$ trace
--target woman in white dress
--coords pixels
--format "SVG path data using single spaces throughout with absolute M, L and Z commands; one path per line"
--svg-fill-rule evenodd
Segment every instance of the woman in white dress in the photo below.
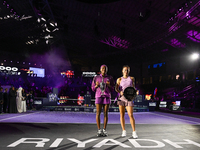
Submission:
M 22 97 L 23 99 L 22 94 L 22 87 L 20 87 L 17 91 L 17 95 L 16 99 L 17 109 L 20 114 L 22 111 Z

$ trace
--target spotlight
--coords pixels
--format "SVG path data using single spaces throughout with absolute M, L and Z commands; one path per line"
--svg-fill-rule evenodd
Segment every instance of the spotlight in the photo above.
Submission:
M 45 20 L 43 17 L 40 19 L 46 22 L 46 18 Z
M 54 24 L 50 22 L 50 25 L 54 27 L 55 25 Z
M 192 59 L 195 60 L 199 58 L 199 54 L 197 53 L 193 53 L 191 56 Z
M 39 19 L 38 17 L 37 22 L 40 23 L 40 18 Z
M 51 32 L 47 27 L 46 30 L 47 32 Z
M 52 32 L 56 32 L 54 31 L 59 30 L 59 28 L 55 28 Z

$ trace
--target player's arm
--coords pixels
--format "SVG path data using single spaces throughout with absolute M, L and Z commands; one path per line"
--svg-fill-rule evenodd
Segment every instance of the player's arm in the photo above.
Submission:
M 133 87 L 135 88 L 135 78 L 133 77 L 129 77 L 131 78 Z

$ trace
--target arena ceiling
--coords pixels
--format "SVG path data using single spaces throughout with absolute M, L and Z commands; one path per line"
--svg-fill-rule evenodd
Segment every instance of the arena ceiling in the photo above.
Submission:
M 85 66 L 98 66 L 103 63 L 107 64 L 134 63 L 148 62 L 154 60 L 160 61 L 186 53 L 190 53 L 194 49 L 199 48 L 200 38 L 200 1 L 196 0 L 100 0 L 71 0 L 7 0 L 5 1 L 0 1 L 0 44 L 1 58 L 7 54 L 10 57 L 27 57 L 36 53 L 43 54 L 51 50 L 56 47 L 62 46 L 65 53 L 62 57 L 70 60 L 72 65 Z

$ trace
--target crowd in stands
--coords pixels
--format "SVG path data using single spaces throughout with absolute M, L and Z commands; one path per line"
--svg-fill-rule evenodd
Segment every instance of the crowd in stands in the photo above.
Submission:
M 20 76 L 14 75 L 13 76 L 9 75 L 0 75 L 0 86 L 8 85 L 12 86 L 16 88 L 22 87 L 26 91 L 24 92 L 29 94 L 31 91 L 35 98 L 36 97 L 47 97 L 47 94 L 52 92 L 54 87 L 58 88 L 58 97 L 62 96 L 66 96 L 70 98 L 77 99 L 78 95 L 83 96 L 88 92 L 90 93 L 92 98 L 94 98 L 94 93 L 91 89 L 92 77 L 88 78 L 80 77 L 73 77 L 69 78 L 65 77 L 58 77 L 54 76 L 41 78 L 37 77 L 31 77 L 27 76 L 26 78 Z M 182 105 L 185 107 L 191 107 L 191 109 L 194 105 L 194 101 L 196 101 L 196 99 L 199 99 L 198 96 L 189 94 L 184 94 L 186 95 L 183 102 L 182 101 Z M 175 99 L 172 94 L 161 92 L 159 91 L 164 91 L 164 87 L 162 87 L 158 86 L 158 97 L 159 101 L 164 98 L 164 100 L 172 99 L 173 100 Z M 174 91 L 172 92 L 178 93 L 176 92 L 183 90 L 179 88 L 182 87 L 183 83 L 181 81 L 180 84 L 175 86 L 172 87 L 174 87 Z M 141 87 L 145 90 L 145 86 L 147 87 L 146 89 L 150 88 L 154 89 L 156 87 L 152 84 L 147 85 L 142 86 Z M 117 93 L 113 91 L 112 95 L 112 99 L 114 99 L 117 97 Z M 199 86 L 193 88 L 197 89 L 196 90 L 194 93 L 200 92 L 199 87 L 198 89 Z M 170 88 L 170 85 L 166 84 L 166 88 Z
M 0 113 L 4 112 L 5 113 L 19 113 L 26 112 L 27 108 L 29 110 L 31 110 L 33 109 L 33 105 L 34 99 L 33 91 L 26 93 L 24 89 L 21 87 L 20 86 L 17 90 L 14 86 L 11 86 L 8 91 L 8 88 L 2 89 L 4 88 L 0 87 Z

